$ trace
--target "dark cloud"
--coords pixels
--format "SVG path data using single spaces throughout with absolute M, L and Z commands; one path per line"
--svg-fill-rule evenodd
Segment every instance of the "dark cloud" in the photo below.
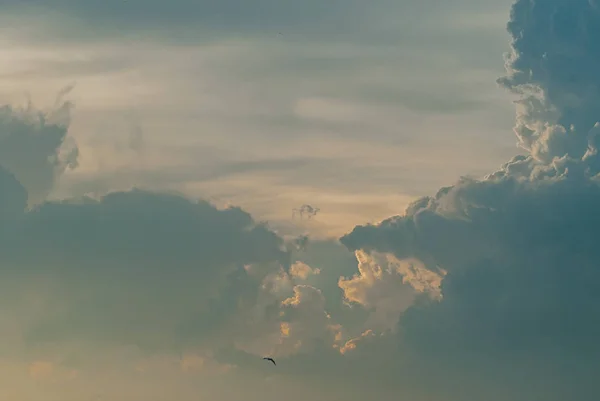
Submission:
M 68 351 L 79 344 L 104 349 L 135 346 L 147 355 L 195 350 L 210 354 L 223 348 L 234 347 L 256 355 L 272 350 L 277 355 L 307 352 L 336 340 L 340 327 L 326 309 L 343 310 L 339 293 L 327 297 L 315 286 L 322 282 L 326 288 L 335 288 L 339 273 L 328 267 L 323 280 L 315 279 L 322 271 L 298 261 L 299 256 L 287 250 L 293 247 L 265 225 L 255 222 L 249 214 L 236 206 L 221 210 L 204 201 L 193 201 L 181 195 L 138 190 L 108 193 L 96 199 L 87 197 L 42 202 L 29 209 L 27 188 L 19 181 L 20 173 L 29 170 L 23 159 L 0 158 L 0 300 L 5 303 L 5 317 L 0 326 L 16 335 L 0 346 L 0 353 L 7 356 L 53 347 L 76 368 L 93 365 L 93 353 Z M 46 144 L 45 132 L 35 135 L 24 129 L 28 147 L 14 149 L 19 152 L 34 152 Z M 29 113 L 12 115 L 12 127 L 29 127 L 27 117 L 42 115 L 32 108 Z M 56 165 L 49 163 L 38 169 L 37 174 L 55 173 Z M 14 174 L 3 166 L 19 159 Z M 338 244 L 333 252 L 339 259 L 342 249 Z M 24 131 L 13 130 L 6 135 L 10 138 Z M 63 143 L 52 147 L 55 155 Z M 62 133 L 69 131 L 65 122 Z M 313 252 L 323 252 L 318 245 Z
M 244 300 L 253 305 L 264 276 L 290 267 L 290 257 L 283 240 L 264 225 L 256 223 L 249 214 L 236 207 L 220 210 L 205 201 L 196 202 L 179 195 L 138 190 L 109 193 L 98 199 L 82 198 L 51 202 L 40 199 L 53 185 L 55 180 L 67 166 L 74 165 L 76 154 L 61 159 L 61 152 L 67 139 L 68 119 L 59 120 L 61 110 L 68 112 L 69 104 L 60 102 L 56 112 L 43 114 L 32 106 L 22 111 L 7 106 L 2 109 L 0 136 L 0 272 L 3 300 L 19 300 L 6 310 L 24 323 L 18 327 L 27 346 L 84 341 L 108 344 L 134 344 L 148 350 L 167 349 L 196 345 L 218 337 L 239 310 L 239 304 Z M 264 266 L 251 276 L 244 267 L 251 265 Z M 28 208 L 32 195 L 36 197 L 36 207 Z
M 108 195 L 99 200 L 47 202 L 30 212 L 23 212 L 26 192 L 11 173 L 0 174 L 0 205 L 9 212 L 2 227 L 3 300 L 22 299 L 34 292 L 45 301 L 40 317 L 24 327 L 28 343 L 82 339 L 138 343 L 153 349 L 198 344 L 207 338 L 219 338 L 219 346 L 243 341 L 243 346 L 217 349 L 216 358 L 265 374 L 273 367 L 255 357 L 259 350 L 268 349 L 272 339 L 293 345 L 281 350 L 277 373 L 288 378 L 301 377 L 321 391 L 342 385 L 349 399 L 397 400 L 401 392 L 408 398 L 437 401 L 506 400 L 590 401 L 598 399 L 597 372 L 600 367 L 600 320 L 600 273 L 597 240 L 600 235 L 598 161 L 595 123 L 599 119 L 596 76 L 586 69 L 600 61 L 600 48 L 593 42 L 600 24 L 597 5 L 587 0 L 518 0 L 513 8 L 509 30 L 513 37 L 513 52 L 508 61 L 508 75 L 499 82 L 522 98 L 515 131 L 530 154 L 514 158 L 484 180 L 464 179 L 410 205 L 404 214 L 375 225 L 358 226 L 340 241 L 360 258 L 359 273 L 347 270 L 352 260 L 338 248 L 312 240 L 304 255 L 292 255 L 311 266 L 297 265 L 290 275 L 284 270 L 291 260 L 280 238 L 239 209 L 219 210 L 204 202 L 196 203 L 179 196 L 136 191 Z M 383 319 L 389 328 L 372 330 L 369 324 Z M 30 292 L 11 284 L 29 279 Z M 243 333 L 234 339 L 224 333 Z M 302 353 L 290 352 L 299 344 Z
M 457 400 L 472 399 L 503 400 L 513 399 L 590 400 L 597 398 L 599 393 L 593 374 L 600 366 L 600 348 L 595 340 L 600 334 L 600 325 L 595 317 L 600 313 L 599 252 L 596 243 L 600 228 L 597 210 L 600 198 L 596 136 L 600 100 L 596 72 L 600 58 L 600 48 L 596 39 L 600 26 L 600 14 L 590 1 L 551 0 L 541 1 L 519 0 L 514 4 L 508 29 L 513 37 L 513 51 L 507 60 L 508 75 L 498 82 L 522 97 L 515 131 L 529 155 L 516 157 L 484 180 L 465 179 L 409 206 L 405 215 L 391 218 L 377 225 L 359 226 L 340 240 L 350 249 L 389 253 L 402 260 L 415 258 L 423 262 L 432 273 L 445 275 L 441 283 L 442 300 L 420 299 L 400 317 L 397 336 L 392 336 L 404 355 L 415 356 L 409 360 L 418 383 L 428 380 L 435 384 L 427 389 L 409 389 L 432 399 Z M 387 358 L 386 369 L 401 377 L 406 370 L 405 362 L 395 362 Z M 364 340 L 359 342 L 367 350 L 373 350 Z
M 7 105 L 0 107 L 0 165 L 14 173 L 27 190 L 30 203 L 37 203 L 44 200 L 53 187 L 57 178 L 68 168 L 77 167 L 78 149 L 72 138 L 68 137 L 68 130 L 72 105 L 69 101 L 63 99 L 73 87 L 66 87 L 57 97 L 54 107 L 47 111 L 39 111 L 30 103 L 24 108 L 17 108 Z
M 600 34 L 600 12 L 589 0 L 575 0 L 570 2 L 548 1 L 520 1 L 513 6 L 508 29 L 513 38 L 512 50 L 507 59 L 508 75 L 498 81 L 516 94 L 522 94 L 522 109 L 517 122 L 516 132 L 523 146 L 531 152 L 533 156 L 547 163 L 555 157 L 560 157 L 566 154 L 579 160 L 587 152 L 589 132 L 598 121 L 598 108 L 600 104 L 600 80 L 596 72 L 600 66 L 600 45 L 595 38 Z
M 25 280 L 25 287 L 32 284 L 26 277 L 36 277 L 48 283 L 37 290 L 48 306 L 45 316 L 25 328 L 24 336 L 29 343 L 77 341 L 98 341 L 104 343 L 136 344 L 143 347 L 172 349 L 183 344 L 202 342 L 217 323 L 225 321 L 235 313 L 237 302 L 247 295 L 248 288 L 258 289 L 260 282 L 254 283 L 243 270 L 244 265 L 274 262 L 285 267 L 288 263 L 282 240 L 264 226 L 255 224 L 248 214 L 237 208 L 219 210 L 205 202 L 192 202 L 180 196 L 135 190 L 106 195 L 99 200 L 84 199 L 80 201 L 46 202 L 5 226 L 1 250 L 5 283 Z M 22 207 L 23 189 L 10 182 L 2 189 L 14 211 Z
M 3 190 L 0 193 L 0 221 L 4 221 L 13 219 L 23 213 L 27 206 L 27 194 L 25 190 L 12 173 L 11 173 L 4 169 L 0 169 L 0 186 Z

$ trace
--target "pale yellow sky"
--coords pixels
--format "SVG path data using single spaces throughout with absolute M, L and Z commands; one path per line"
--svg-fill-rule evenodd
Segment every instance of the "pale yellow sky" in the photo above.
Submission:
M 9 55 L 0 66 L 0 92 L 4 101 L 23 103 L 28 95 L 37 107 L 50 108 L 61 88 L 74 84 L 67 98 L 75 104 L 69 134 L 79 144 L 79 167 L 62 175 L 53 192 L 52 197 L 77 196 L 139 186 L 147 188 L 177 190 L 194 197 L 208 198 L 220 204 L 236 204 L 283 230 L 296 224 L 290 218 L 292 209 L 308 203 L 322 209 L 311 224 L 293 231 L 308 229 L 313 235 L 338 237 L 359 223 L 378 221 L 390 215 L 401 213 L 409 202 L 464 174 L 480 176 L 496 168 L 517 151 L 514 140 L 505 131 L 511 127 L 511 108 L 507 96 L 494 85 L 499 68 L 470 67 L 449 53 L 410 53 L 410 45 L 366 45 L 342 44 L 335 40 L 318 43 L 275 37 L 266 39 L 226 40 L 209 44 L 179 46 L 129 39 L 122 43 L 107 40 L 89 44 L 70 43 L 47 46 L 3 40 L 2 53 Z M 141 146 L 132 150 L 130 143 L 133 134 L 139 135 Z M 504 35 L 498 26 L 495 35 Z

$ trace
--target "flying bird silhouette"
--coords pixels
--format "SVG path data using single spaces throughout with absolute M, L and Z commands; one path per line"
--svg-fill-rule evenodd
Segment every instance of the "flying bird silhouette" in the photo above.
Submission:
M 263 360 L 271 361 L 276 367 L 276 363 L 273 358 L 268 357 L 264 357 Z

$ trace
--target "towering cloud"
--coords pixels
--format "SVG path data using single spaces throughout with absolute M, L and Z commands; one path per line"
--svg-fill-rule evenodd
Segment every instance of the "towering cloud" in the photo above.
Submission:
M 553 158 L 567 155 L 575 159 L 582 159 L 588 150 L 588 143 L 596 134 L 592 129 L 598 121 L 598 109 L 600 105 L 600 77 L 597 72 L 600 65 L 600 47 L 597 38 L 600 33 L 600 13 L 594 2 L 586 0 L 577 0 L 568 2 L 548 1 L 519 1 L 514 5 L 508 29 L 513 38 L 512 51 L 507 59 L 508 75 L 498 80 L 502 85 L 517 94 L 522 95 L 516 129 L 520 142 L 536 160 L 547 163 L 551 162 Z M 591 143 L 595 151 L 595 142 Z
M 276 374 L 310 382 L 312 391 L 324 391 L 333 384 L 345 389 L 344 399 L 460 401 L 483 400 L 593 401 L 600 398 L 596 377 L 600 367 L 600 249 L 597 244 L 600 233 L 600 157 L 598 153 L 600 125 L 600 3 L 590 0 L 518 0 L 513 6 L 508 29 L 513 38 L 511 52 L 507 57 L 507 74 L 498 83 L 519 97 L 515 132 L 527 155 L 516 157 L 482 180 L 464 179 L 410 205 L 404 214 L 375 225 L 358 226 L 340 241 L 357 256 L 359 267 L 354 276 L 330 261 L 348 262 L 336 251 L 328 256 L 318 240 L 306 248 L 304 239 L 295 244 L 307 253 L 322 252 L 329 264 L 318 264 L 314 253 L 302 263 L 293 260 L 280 237 L 239 208 L 220 210 L 205 202 L 195 202 L 178 195 L 136 191 L 111 193 L 99 199 L 77 199 L 43 203 L 27 211 L 28 196 L 45 193 L 59 173 L 76 157 L 58 158 L 66 134 L 65 123 L 26 119 L 8 107 L 3 115 L 0 142 L 21 152 L 30 149 L 31 161 L 11 158 L 12 152 L 0 152 L 0 297 L 5 303 L 0 329 L 8 338 L 0 346 L 3 355 L 47 346 L 85 343 L 100 347 L 136 344 L 148 353 L 189 351 L 181 363 L 187 370 L 216 358 L 226 366 L 250 367 L 261 374 L 274 369 L 256 356 L 268 352 L 281 358 Z M 40 361 L 30 366 L 32 375 L 44 376 L 56 366 Z M 289 399 L 306 399 L 308 393 L 296 392 Z
M 529 151 L 529 156 L 517 157 L 483 180 L 465 179 L 411 205 L 403 216 L 393 217 L 378 225 L 360 226 L 341 239 L 348 249 L 387 253 L 400 260 L 417 259 L 434 275 L 441 275 L 441 299 L 420 300 L 398 319 L 400 347 L 416 352 L 418 363 L 440 384 L 436 390 L 423 391 L 441 400 L 488 399 L 593 400 L 599 393 L 592 373 L 600 368 L 600 348 L 596 340 L 600 333 L 600 267 L 600 251 L 596 243 L 600 233 L 597 132 L 600 119 L 600 11 L 596 3 L 588 0 L 518 0 L 513 6 L 508 29 L 513 38 L 511 52 L 507 60 L 508 75 L 498 82 L 520 97 L 515 130 L 521 146 Z M 358 340 L 352 347 L 359 349 L 362 342 Z

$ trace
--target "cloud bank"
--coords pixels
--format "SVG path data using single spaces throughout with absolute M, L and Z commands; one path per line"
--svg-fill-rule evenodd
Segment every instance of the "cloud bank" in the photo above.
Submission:
M 206 348 L 214 339 L 216 346 L 228 344 L 236 337 L 226 338 L 227 329 L 255 326 L 259 329 L 262 322 L 244 322 L 244 313 L 265 312 L 259 308 L 280 307 L 290 312 L 317 309 L 323 301 L 318 289 L 302 283 L 319 271 L 299 262 L 292 264 L 288 244 L 265 225 L 254 221 L 250 215 L 239 208 L 218 209 L 205 201 L 193 201 L 180 195 L 136 190 L 109 193 L 97 199 L 85 197 L 60 201 L 42 201 L 28 206 L 30 194 L 45 194 L 63 170 L 75 160 L 76 153 L 62 162 L 60 151 L 67 138 L 68 123 L 52 122 L 32 107 L 25 111 L 4 107 L 0 134 L 3 146 L 0 159 L 0 255 L 3 297 L 21 300 L 9 312 L 22 323 L 18 328 L 23 347 L 54 343 L 82 342 L 140 347 L 149 352 L 167 351 L 176 352 L 187 347 Z M 276 334 L 280 337 L 279 317 L 269 320 L 277 325 Z M 16 158 L 13 154 L 25 154 L 25 158 Z M 6 352 L 15 345 L 6 343 Z M 276 288 L 267 288 L 271 281 Z
M 539 1 L 519 0 L 513 5 L 508 30 L 513 38 L 511 51 L 507 58 L 507 75 L 497 82 L 519 97 L 515 133 L 528 155 L 516 157 L 496 172 L 481 180 L 465 179 L 409 206 L 404 215 L 391 218 L 378 225 L 359 226 L 340 240 L 352 251 L 388 253 L 398 260 L 418 259 L 431 274 L 443 276 L 440 300 L 421 300 L 404 312 L 398 321 L 398 343 L 416 355 L 419 364 L 426 366 L 433 384 L 440 380 L 440 392 L 426 390 L 441 400 L 477 399 L 500 400 L 516 399 L 591 400 L 599 395 L 592 373 L 599 368 L 600 350 L 595 339 L 600 333 L 600 325 L 595 317 L 600 311 L 598 253 L 595 241 L 600 229 L 597 207 L 600 202 L 597 146 L 599 90 L 596 67 L 600 61 L 600 50 L 594 37 L 600 28 L 600 12 L 594 2 L 553 0 Z M 415 278 L 404 274 L 410 283 Z
M 519 0 L 513 5 L 508 30 L 514 40 L 506 61 L 507 75 L 497 82 L 518 97 L 515 133 L 527 155 L 516 157 L 482 180 L 465 178 L 411 204 L 403 214 L 374 225 L 359 226 L 340 240 L 358 259 L 358 272 L 355 261 L 333 244 L 316 241 L 289 243 L 239 208 L 222 209 L 178 195 L 137 190 L 107 194 L 103 197 L 37 202 L 28 210 L 31 196 L 41 197 L 65 168 L 74 164 L 76 153 L 61 159 L 68 124 L 33 120 L 10 108 L 4 110 L 0 134 L 16 151 L 31 154 L 31 160 L 11 159 L 12 152 L 0 153 L 0 291 L 7 307 L 0 325 L 8 335 L 0 350 L 4 355 L 33 354 L 52 345 L 64 353 L 78 347 L 95 350 L 134 346 L 149 358 L 140 370 L 154 370 L 151 356 L 183 353 L 180 367 L 186 372 L 205 365 L 224 374 L 245 374 L 248 382 L 260 377 L 246 392 L 259 395 L 266 376 L 286 381 L 289 390 L 302 383 L 288 398 L 298 400 L 330 390 L 345 399 L 461 401 L 556 400 L 592 401 L 598 399 L 596 373 L 600 367 L 600 320 L 599 252 L 596 246 L 600 223 L 596 209 L 600 201 L 598 141 L 600 95 L 598 82 L 600 15 L 598 3 L 586 0 Z M 62 364 L 79 370 L 97 363 L 98 354 L 79 351 L 79 357 Z M 30 364 L 32 376 L 47 377 L 53 366 L 44 360 Z M 258 357 L 266 353 L 278 358 L 277 374 Z M 264 399 L 277 399 L 273 391 Z

